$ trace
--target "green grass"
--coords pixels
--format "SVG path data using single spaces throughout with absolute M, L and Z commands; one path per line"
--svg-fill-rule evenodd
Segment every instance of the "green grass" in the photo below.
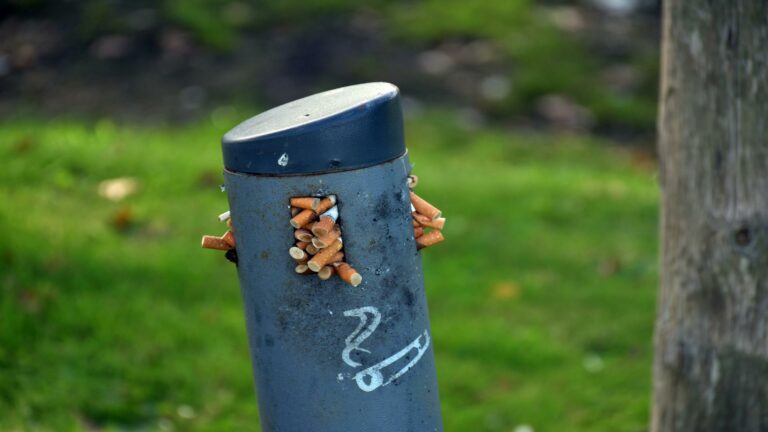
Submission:
M 215 216 L 226 208 L 226 196 L 219 191 L 221 159 L 218 141 L 225 129 L 207 123 L 181 128 L 117 126 L 108 121 L 31 121 L 0 122 L 0 235 L 0 431 L 150 430 L 231 431 L 257 430 L 258 419 L 235 269 L 220 254 L 199 249 L 199 235 L 223 231 Z M 462 131 L 450 113 L 431 112 L 407 125 L 409 148 L 420 180 L 419 193 L 440 206 L 447 216 L 446 242 L 423 252 L 446 431 L 513 431 L 517 425 L 529 424 L 537 431 L 643 431 L 647 425 L 650 384 L 651 339 L 656 279 L 656 231 L 657 191 L 653 168 L 637 163 L 631 153 L 578 136 L 521 136 L 495 130 Z M 137 177 L 141 183 L 140 192 L 116 204 L 97 196 L 99 181 L 122 176 Z

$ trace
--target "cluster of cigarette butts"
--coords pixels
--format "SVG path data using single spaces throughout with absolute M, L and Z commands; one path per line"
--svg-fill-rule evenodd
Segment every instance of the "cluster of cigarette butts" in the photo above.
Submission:
M 357 287 L 362 281 L 362 275 L 344 260 L 343 243 L 340 226 L 337 222 L 339 218 L 336 195 L 330 195 L 325 197 L 295 197 L 290 199 L 290 224 L 295 229 L 294 234 L 296 242 L 289 250 L 290 256 L 296 261 L 295 272 L 299 274 L 316 274 L 322 280 L 328 280 L 335 274 L 348 284 Z M 417 195 L 413 191 L 418 182 L 418 176 L 410 175 L 407 180 L 410 193 L 412 220 L 415 241 L 419 250 L 444 241 L 442 231 L 446 220 L 439 209 Z M 226 222 L 228 229 L 222 236 L 203 235 L 201 244 L 203 248 L 222 250 L 226 251 L 225 258 L 237 264 L 236 243 L 229 210 L 217 216 L 221 222 Z
M 219 236 L 203 235 L 201 244 L 203 248 L 227 251 L 225 255 L 227 259 L 237 264 L 236 244 L 235 242 L 234 231 L 232 226 L 230 210 L 218 215 L 219 222 L 226 222 L 228 229 L 222 236 L 218 237 Z
M 295 197 L 290 199 L 291 225 L 295 230 L 294 235 L 296 242 L 289 250 L 290 256 L 296 261 L 295 272 L 299 274 L 316 274 L 322 280 L 328 280 L 336 273 L 343 281 L 355 287 L 362 283 L 362 276 L 354 268 L 344 261 L 343 242 L 340 225 L 336 222 L 340 219 L 335 194 L 324 197 Z
M 409 175 L 407 182 L 410 192 L 411 207 L 415 241 L 417 245 L 417 249 L 422 249 L 441 242 L 445 239 L 442 234 L 446 219 L 442 216 L 442 212 L 437 208 L 425 200 L 414 193 L 413 190 L 418 183 L 418 177 L 414 175 Z

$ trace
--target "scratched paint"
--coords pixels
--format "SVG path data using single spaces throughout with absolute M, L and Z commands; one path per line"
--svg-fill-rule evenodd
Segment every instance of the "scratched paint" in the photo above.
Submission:
M 360 389 L 366 392 L 370 392 L 387 385 L 407 373 L 422 357 L 429 347 L 430 341 L 429 331 L 425 330 L 409 344 L 399 351 L 382 361 L 368 367 L 354 374 L 339 373 L 337 378 L 340 381 L 347 377 L 353 378 Z M 373 334 L 381 321 L 381 314 L 378 309 L 372 306 L 367 306 L 346 311 L 343 316 L 360 318 L 360 322 L 356 328 L 345 340 L 345 345 L 341 355 L 343 361 L 351 367 L 356 368 L 363 365 L 352 359 L 350 355 L 353 351 L 359 351 L 371 354 L 371 351 L 360 346 L 363 342 Z M 406 356 L 413 350 L 417 351 L 413 358 L 404 366 L 391 375 L 385 380 L 383 370 Z
M 283 167 L 287 166 L 289 158 L 287 153 L 283 153 L 280 157 L 277 162 L 278 164 L 279 165 Z

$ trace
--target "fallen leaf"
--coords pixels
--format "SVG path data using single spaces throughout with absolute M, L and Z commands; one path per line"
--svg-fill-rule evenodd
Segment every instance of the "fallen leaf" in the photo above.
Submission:
M 119 209 L 112 214 L 111 220 L 112 226 L 116 229 L 120 231 L 124 231 L 131 227 L 134 223 L 134 218 L 132 210 L 128 207 L 124 207 Z
M 502 281 L 496 283 L 493 287 L 493 297 L 500 300 L 510 300 L 517 299 L 520 295 L 521 290 L 519 285 L 515 282 L 511 281 Z
M 608 257 L 601 260 L 598 264 L 598 271 L 600 275 L 605 276 L 609 276 L 613 275 L 617 273 L 621 270 L 622 266 L 622 260 L 618 257 Z
M 98 192 L 100 196 L 115 202 L 120 201 L 138 191 L 139 183 L 137 179 L 130 177 L 123 177 L 102 181 L 98 187 Z

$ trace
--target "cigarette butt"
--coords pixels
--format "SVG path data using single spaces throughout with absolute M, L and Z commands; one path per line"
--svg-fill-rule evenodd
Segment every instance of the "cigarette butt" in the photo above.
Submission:
M 320 203 L 320 199 L 315 197 L 298 197 L 290 199 L 290 205 L 298 208 L 305 209 L 315 210 Z
M 330 265 L 326 265 L 319 270 L 317 274 L 320 279 L 322 280 L 326 280 L 328 279 L 336 272 L 334 267 Z
M 336 264 L 336 269 L 341 279 L 348 283 L 354 287 L 358 286 L 362 281 L 362 276 L 353 268 L 347 263 L 342 262 Z
M 301 263 L 295 266 L 295 272 L 299 274 L 305 274 L 310 272 L 310 271 L 307 265 L 303 263 Z
M 338 239 L 329 246 L 321 250 L 310 259 L 307 263 L 311 271 L 317 272 L 333 257 L 335 253 L 339 251 L 342 247 L 342 243 L 341 239 Z
M 432 221 L 428 216 L 421 214 L 417 212 L 413 212 L 412 215 L 414 220 L 418 222 L 420 226 L 428 226 Z
M 441 230 L 445 227 L 445 218 L 441 217 L 433 220 L 426 216 L 420 213 L 413 213 L 413 219 L 421 226 L 429 228 L 433 228 Z
M 309 243 L 312 239 L 312 235 L 310 231 L 303 229 L 297 229 L 294 233 L 294 235 L 295 239 L 300 241 Z
M 446 219 L 442 217 L 440 217 L 433 220 L 427 220 L 425 221 L 421 219 L 418 219 L 422 226 L 427 227 L 434 228 L 438 230 L 442 230 L 444 227 Z M 428 219 L 426 216 L 420 215 L 423 218 Z
M 204 248 L 220 250 L 228 250 L 233 248 L 225 240 L 220 237 L 213 236 L 207 235 L 202 236 L 201 246 Z
M 433 220 L 441 216 L 441 211 L 411 191 L 410 194 L 411 201 L 417 212 L 428 217 Z
M 337 252 L 328 260 L 327 264 L 334 264 L 342 261 L 344 257 L 344 253 L 340 251 L 338 252 Z
M 407 179 L 407 185 L 409 189 L 414 189 L 417 185 L 419 180 L 418 176 L 414 175 L 409 175 Z
M 314 235 L 321 237 L 326 235 L 331 232 L 333 228 L 335 223 L 335 219 L 331 217 L 327 216 L 322 216 L 318 222 L 313 225 L 311 230 Z
M 308 255 L 307 254 L 304 250 L 298 247 L 294 246 L 289 249 L 289 253 L 291 257 L 298 261 L 304 261 L 306 260 Z
M 226 211 L 218 216 L 218 218 L 220 222 L 224 222 L 230 219 L 231 217 L 231 213 L 230 211 Z
M 417 249 L 421 249 L 441 242 L 445 239 L 444 238 L 441 231 L 437 230 L 434 230 L 421 236 L 416 239 Z
M 301 212 L 302 209 L 301 209 L 297 207 L 291 207 L 290 210 L 291 216 L 292 218 L 296 216 L 297 214 Z
M 316 214 L 321 214 L 325 212 L 331 208 L 336 204 L 336 197 L 335 195 L 331 195 L 322 200 L 315 210 Z
M 230 248 L 235 248 L 236 244 L 235 238 L 232 231 L 227 231 L 221 238 L 228 244 L 232 247 Z
M 316 214 L 312 210 L 306 209 L 300 212 L 290 220 L 290 224 L 295 228 L 299 228 L 305 225 L 316 217 Z
M 295 247 L 297 247 L 300 249 L 305 250 L 307 246 L 307 245 L 312 244 L 309 242 L 300 241 L 296 243 Z
M 319 251 L 319 249 L 311 243 L 306 246 L 305 250 L 308 254 L 313 255 L 317 254 Z
M 320 217 L 331 217 L 335 221 L 337 220 L 339 215 L 338 208 L 335 204 L 334 206 L 329 209 L 326 211 L 320 214 Z
M 337 227 L 332 230 L 324 235 L 318 237 L 312 238 L 312 244 L 319 249 L 327 247 L 335 241 L 341 234 L 340 229 Z
M 415 227 L 414 230 L 414 238 L 416 238 L 420 237 L 424 234 L 424 230 L 423 227 Z

